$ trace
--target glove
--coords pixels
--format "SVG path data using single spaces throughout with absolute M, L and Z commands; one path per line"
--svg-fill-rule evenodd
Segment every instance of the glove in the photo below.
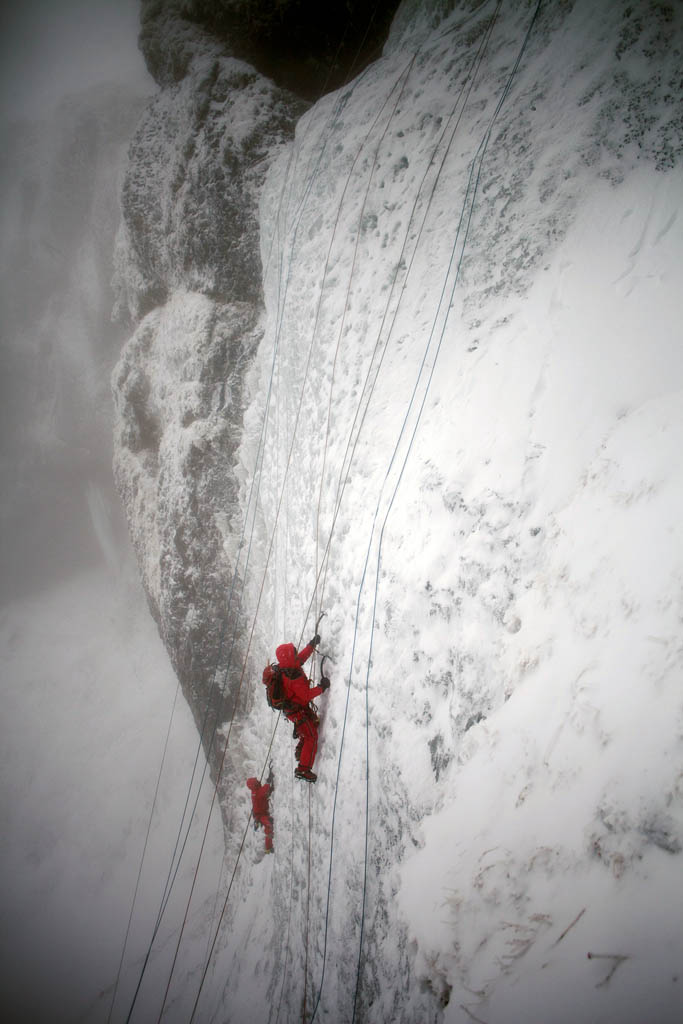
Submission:
M 330 686 L 330 681 L 328 677 L 323 676 L 320 682 L 320 687 L 324 693 Z
M 315 647 L 319 644 L 321 639 L 320 635 L 316 633 L 314 637 L 312 639 L 309 644 L 309 646 Z

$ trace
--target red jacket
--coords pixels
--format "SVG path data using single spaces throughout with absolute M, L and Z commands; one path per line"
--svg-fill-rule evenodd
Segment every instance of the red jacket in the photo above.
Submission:
M 293 702 L 304 707 L 313 699 L 324 692 L 321 686 L 311 687 L 308 678 L 301 667 L 316 649 L 311 645 L 307 645 L 298 654 L 293 644 L 287 643 L 278 646 L 275 653 L 279 664 L 284 670 L 283 675 L 283 687 L 286 697 Z
M 259 785 L 259 780 L 253 777 L 248 779 L 246 783 L 250 790 L 252 795 L 252 808 L 255 817 L 269 814 L 268 798 L 271 791 L 270 784 Z

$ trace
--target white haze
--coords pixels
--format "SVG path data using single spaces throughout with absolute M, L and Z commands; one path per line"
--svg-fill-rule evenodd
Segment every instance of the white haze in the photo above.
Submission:
M 93 1011 L 95 1021 L 107 1018 L 175 695 L 175 680 L 141 590 L 112 479 L 110 373 L 124 334 L 110 322 L 112 254 L 126 144 L 152 85 L 137 47 L 138 0 L 46 2 L 2 6 L 1 310 L 0 569 L 0 870 L 2 926 L 0 936 L 0 1015 L 5 1021 L 72 1022 Z M 142 916 L 130 953 L 137 959 L 157 911 L 196 750 L 196 732 L 187 706 L 176 702 L 138 905 Z M 208 850 L 220 858 L 221 830 L 212 830 Z M 179 911 L 171 905 L 166 922 Z
M 531 242 L 550 246 L 522 288 L 478 293 L 503 266 L 494 221 L 475 222 L 464 274 L 478 301 L 456 291 L 444 347 L 425 364 L 438 366 L 392 514 L 388 507 L 407 442 L 384 485 L 436 308 L 468 167 L 484 129 L 480 116 L 501 78 L 486 77 L 462 134 L 462 152 L 449 165 L 436 196 L 335 530 L 324 635 L 335 656 L 314 790 L 292 785 L 291 731 L 279 729 L 273 753 L 278 778 L 275 857 L 260 861 L 262 836 L 248 833 L 228 911 L 202 997 L 200 1020 L 300 1020 L 304 998 L 318 1021 L 350 1021 L 359 951 L 366 792 L 371 821 L 363 979 L 376 1001 L 363 1007 L 366 1019 L 501 1024 L 674 1024 L 681 1016 L 680 846 L 683 838 L 680 677 L 682 367 L 680 333 L 681 171 L 631 165 L 619 182 L 572 158 L 583 143 L 585 109 L 566 95 L 590 90 L 590 69 L 536 104 L 532 91 L 549 69 L 535 50 L 509 98 L 536 111 L 543 144 L 527 172 L 534 186 L 572 184 L 557 212 L 563 236 L 550 245 L 538 202 L 519 184 L 513 214 Z M 78 493 L 84 552 L 65 531 L 77 572 L 56 564 L 49 586 L 37 575 L 2 605 L 2 758 L 3 998 L 16 1019 L 106 1020 L 174 695 L 171 673 L 137 587 L 108 483 L 79 460 L 69 483 Z M 278 272 L 289 281 L 273 417 L 258 529 L 265 550 L 285 466 L 328 244 L 335 238 L 318 342 L 296 447 L 297 480 L 323 480 L 322 547 L 346 440 L 420 175 L 429 161 L 436 112 L 444 113 L 447 43 L 433 39 L 434 63 L 419 68 L 374 174 L 370 157 L 356 167 L 343 230 L 335 236 L 335 217 L 351 160 L 407 59 L 398 46 L 353 92 L 313 193 L 300 206 L 306 176 L 286 177 L 287 154 L 271 172 L 261 215 L 269 332 L 251 378 L 252 396 L 242 454 L 246 492 L 267 391 L 279 313 Z M 114 1020 L 124 1020 L 154 920 L 196 750 L 196 733 L 182 701 L 176 713 Z M 314 511 L 295 495 L 282 522 L 257 634 L 260 658 L 302 627 L 316 574 Z M 214 927 L 212 895 L 223 887 L 220 826 L 214 820 L 165 1020 L 188 1021 Z M 195 835 L 133 1019 L 157 1019 L 199 840 Z M 83 440 L 67 445 L 57 429 L 64 407 L 48 389 L 17 430 L 24 452 L 72 466 Z M 259 772 L 273 722 L 256 680 L 243 751 L 245 773 Z M 308 114 L 297 139 L 299 167 L 312 167 L 331 123 L 332 96 Z M 350 310 L 335 376 L 327 477 L 320 464 L 333 357 L 350 279 Z M 161 313 L 170 331 L 186 328 L 198 298 L 177 293 Z M 498 60 L 508 68 L 527 16 L 502 23 Z M 54 316 L 71 370 L 74 304 Z M 93 363 L 91 398 L 106 390 L 111 352 Z M 500 197 L 507 185 L 504 147 L 491 155 Z M 362 213 L 361 271 L 353 271 L 355 230 Z M 387 524 L 380 562 L 374 509 Z M 308 821 L 312 821 L 310 901 L 307 889 Z M 294 250 L 291 227 L 303 207 L 304 221 Z M 15 486 L 25 465 L 3 463 Z M 590 25 L 592 4 L 585 0 L 575 10 Z M 233 837 L 226 870 L 233 871 L 239 839 Z M 308 974 L 303 972 L 307 918 L 310 923 Z M 363 210 L 363 189 L 372 177 L 371 206 Z M 209 815 L 205 792 L 197 820 Z
M 0 115 L 11 119 L 20 116 L 45 116 L 63 96 L 105 82 L 126 83 L 151 92 L 153 84 L 136 45 L 139 22 L 139 0 L 28 0 L 24 3 L 3 3 L 0 18 Z

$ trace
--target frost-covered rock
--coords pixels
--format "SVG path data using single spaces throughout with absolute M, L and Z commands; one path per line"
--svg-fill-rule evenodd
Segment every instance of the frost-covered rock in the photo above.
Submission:
M 177 14 L 175 4 L 165 4 L 142 24 L 149 63 L 163 87 L 145 111 L 131 145 L 122 196 L 123 221 L 116 249 L 117 315 L 137 328 L 124 350 L 113 378 L 117 414 L 115 472 L 153 613 L 216 768 L 222 756 L 212 738 L 221 718 L 232 714 L 231 696 L 223 697 L 227 661 L 237 662 L 225 624 L 228 617 L 233 629 L 239 618 L 240 590 L 233 578 L 241 528 L 234 461 L 241 434 L 245 372 L 260 336 L 262 297 L 258 218 L 259 193 L 269 164 L 290 135 L 305 105 L 244 63 L 225 55 L 223 47 Z
M 259 337 L 258 310 L 245 304 L 219 304 L 197 293 L 174 292 L 165 305 L 147 315 L 124 350 L 113 379 L 117 416 L 115 471 L 118 489 L 123 500 L 150 605 L 202 732 L 209 701 L 220 701 L 221 691 L 212 686 L 219 666 L 224 620 L 229 610 L 240 520 L 236 485 L 229 460 L 239 437 L 238 417 L 242 409 L 243 376 Z M 223 712 L 232 711 L 229 700 Z M 215 726 L 215 714 L 207 727 Z
M 293 130 L 294 121 L 304 108 L 300 101 L 284 93 L 244 63 L 203 53 L 193 61 L 183 80 L 162 90 L 146 111 L 131 144 L 129 166 L 123 190 L 123 229 L 117 255 L 119 307 L 136 322 L 150 309 L 163 303 L 175 289 L 193 290 L 223 302 L 259 303 L 261 294 L 257 212 L 260 188 L 270 159 Z
M 191 58 L 192 44 L 188 45 L 189 33 L 200 26 L 212 47 L 220 46 L 225 53 L 244 60 L 281 86 L 311 101 L 345 83 L 378 55 L 399 0 L 374 0 L 370 6 L 365 0 L 328 0 L 324 4 L 316 0 L 270 0 L 143 0 L 141 43 L 149 68 L 158 81 L 178 80 Z
M 639 1022 L 651 1002 L 667 1024 L 678 1019 L 676 912 L 660 904 L 675 875 L 683 817 L 679 769 L 681 648 L 674 639 L 680 607 L 680 470 L 671 454 L 680 444 L 683 377 L 674 278 L 680 261 L 681 123 L 677 104 L 682 25 L 679 9 L 650 3 L 597 5 L 585 0 L 572 4 L 457 4 L 403 5 L 383 57 L 346 89 L 317 103 L 301 120 L 291 154 L 283 152 L 266 182 L 262 206 L 262 252 L 276 251 L 264 270 L 267 320 L 251 378 L 242 458 L 245 468 L 263 458 L 257 577 L 266 576 L 264 598 L 251 601 L 262 659 L 283 636 L 296 641 L 325 607 L 324 640 L 334 660 L 310 814 L 306 796 L 278 799 L 276 834 L 285 837 L 270 875 L 265 918 L 261 876 L 245 876 L 227 923 L 241 935 L 218 960 L 227 1009 L 265 974 L 292 1020 L 306 998 L 320 1020 L 572 1021 L 579 1017 Z M 268 751 L 270 718 L 254 706 L 250 765 L 259 766 Z M 639 966 L 602 985 L 610 964 L 585 957 L 595 951 L 628 954 Z M 289 772 L 292 736 L 279 729 L 273 745 L 275 763 Z M 646 557 L 648 516 L 662 545 Z M 638 728 L 638 707 L 646 720 L 657 708 L 654 730 Z M 656 952 L 639 936 L 659 930 Z

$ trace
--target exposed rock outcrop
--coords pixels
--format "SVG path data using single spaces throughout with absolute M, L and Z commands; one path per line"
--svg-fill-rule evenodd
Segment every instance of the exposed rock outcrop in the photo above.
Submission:
M 175 288 L 195 291 L 222 302 L 259 303 L 261 291 L 257 212 L 259 191 L 270 159 L 290 134 L 305 105 L 280 89 L 242 62 L 203 49 L 204 33 L 198 33 L 200 50 L 182 81 L 162 90 L 147 109 L 131 145 L 129 167 L 123 190 L 124 229 L 118 255 L 119 306 L 136 323 L 150 310 L 164 303 Z
M 242 62 L 231 57 L 201 29 L 180 18 L 174 4 L 147 5 L 146 44 L 150 64 L 163 88 L 145 112 L 131 146 L 129 166 L 123 189 L 123 224 L 117 247 L 117 313 L 138 328 L 122 353 L 113 381 L 117 414 L 115 472 L 151 608 L 215 766 L 214 725 L 232 711 L 217 678 L 227 668 L 225 634 L 239 527 L 233 460 L 240 433 L 244 373 L 260 336 L 261 274 L 257 217 L 259 192 L 270 159 L 290 136 L 305 105 Z
M 182 0 L 143 0 L 141 42 L 151 73 L 161 82 L 177 81 L 184 75 L 197 43 L 198 34 L 189 27 L 197 26 L 204 30 L 203 44 L 216 48 L 244 60 L 282 87 L 310 100 L 339 87 L 379 55 L 399 0 L 375 0 L 370 4 L 363 0 L 283 0 Z M 453 6 L 448 1 L 440 0 L 440 6 Z

